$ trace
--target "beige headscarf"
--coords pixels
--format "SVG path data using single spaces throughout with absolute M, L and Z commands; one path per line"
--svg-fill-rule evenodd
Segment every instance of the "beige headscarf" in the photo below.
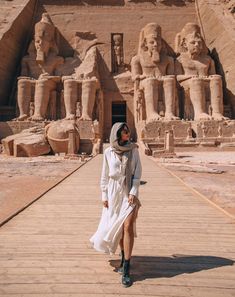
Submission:
M 110 135 L 110 144 L 115 153 L 118 155 L 121 160 L 125 170 L 126 179 L 126 183 L 128 191 L 129 194 L 130 189 L 131 191 L 132 181 L 131 163 L 132 157 L 132 150 L 137 147 L 138 147 L 136 144 L 129 141 L 123 145 L 119 145 L 118 141 L 118 137 L 117 133 L 119 129 L 123 127 L 124 125 L 129 129 L 128 125 L 124 122 L 116 122 L 112 127 Z

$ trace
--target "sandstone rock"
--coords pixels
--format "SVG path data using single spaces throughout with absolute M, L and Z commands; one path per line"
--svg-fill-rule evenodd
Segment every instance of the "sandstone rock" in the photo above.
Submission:
M 45 131 L 46 129 L 46 136 L 51 147 L 54 153 L 68 153 L 69 135 L 69 131 L 74 131 L 75 143 L 76 148 L 76 152 L 78 152 L 80 140 L 77 125 L 71 120 L 61 120 L 59 121 L 53 122 L 47 126 L 46 125 Z
M 2 143 L 4 148 L 4 152 L 8 155 L 13 155 L 16 157 L 30 157 L 43 155 L 48 154 L 51 150 L 49 145 L 44 135 L 44 129 L 36 127 L 28 129 L 22 131 L 21 133 L 9 136 L 2 140 Z

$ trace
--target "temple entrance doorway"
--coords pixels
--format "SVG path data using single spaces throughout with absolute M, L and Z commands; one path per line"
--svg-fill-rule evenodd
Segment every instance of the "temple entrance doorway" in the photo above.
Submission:
M 127 122 L 126 111 L 126 102 L 113 102 L 112 105 L 112 125 L 117 122 Z

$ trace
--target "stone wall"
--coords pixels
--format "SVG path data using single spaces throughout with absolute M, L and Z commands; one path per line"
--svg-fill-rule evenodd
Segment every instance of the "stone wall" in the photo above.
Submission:
M 111 36 L 115 33 L 120 33 L 123 37 L 124 63 L 130 66 L 130 62 L 132 58 L 138 51 L 139 36 L 140 30 L 148 23 L 155 22 L 162 26 L 162 36 L 173 49 L 176 34 L 180 31 L 187 22 L 195 22 L 197 21 L 194 1 L 168 0 L 170 1 L 136 0 L 125 1 L 119 0 L 87 0 L 83 1 L 41 0 L 40 2 L 42 10 L 38 12 L 37 20 L 39 20 L 42 11 L 47 11 L 58 30 L 58 41 L 61 55 L 65 57 L 72 54 L 72 39 L 76 32 L 85 32 L 89 31 L 95 33 L 100 43 L 99 48 L 103 62 L 99 64 L 101 75 L 102 88 L 104 92 L 104 128 L 104 139 L 108 138 L 112 124 L 112 102 L 126 102 L 127 112 L 127 122 L 134 132 L 133 105 L 133 84 L 129 77 L 125 77 L 129 84 L 126 90 L 122 80 L 110 75 L 111 68 Z
M 223 75 L 225 79 L 224 83 L 225 89 L 225 103 L 228 103 L 232 105 L 233 119 L 235 116 L 235 67 L 235 20 L 231 12 L 225 7 L 221 1 L 207 0 L 198 0 L 197 3 L 198 4 L 199 16 L 205 37 L 206 42 L 208 46 L 211 51 L 213 57 L 216 61 L 217 67 L 218 72 Z
M 0 116 L 6 113 L 4 109 L 9 109 L 8 105 L 15 105 L 15 103 L 11 96 L 14 91 L 14 83 L 19 72 L 20 62 L 21 57 L 23 53 L 26 49 L 26 44 L 29 37 L 30 32 L 32 28 L 32 23 L 36 0 L 14 0 L 9 2 L 5 1 L 1 1 L 1 5 L 0 18 L 0 55 L 1 59 L 0 68 Z

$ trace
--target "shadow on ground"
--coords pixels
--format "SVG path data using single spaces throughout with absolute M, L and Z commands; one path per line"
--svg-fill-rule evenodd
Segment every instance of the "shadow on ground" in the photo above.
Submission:
M 164 257 L 142 256 L 133 256 L 131 260 L 131 273 L 133 281 L 142 281 L 147 279 L 156 278 L 166 277 L 170 278 L 181 274 L 188 273 L 193 273 L 205 270 L 207 270 L 230 265 L 234 265 L 234 261 L 229 259 L 220 257 L 212 256 L 206 256 L 184 255 L 173 255 L 170 257 Z M 110 260 L 110 265 L 113 267 L 115 272 L 119 266 L 120 262 L 119 260 Z

